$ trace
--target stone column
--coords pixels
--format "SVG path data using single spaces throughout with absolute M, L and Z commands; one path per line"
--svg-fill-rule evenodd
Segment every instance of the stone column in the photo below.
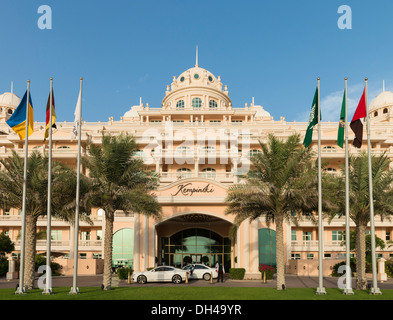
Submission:
M 9 280 L 17 279 L 18 277 L 18 272 L 15 270 L 16 262 L 13 258 L 14 257 L 10 257 L 6 260 L 8 260 L 9 267 L 8 265 L 8 271 L 6 275 L 6 279 Z
M 244 260 L 243 264 L 246 271 L 246 273 L 250 271 L 250 229 L 250 223 L 249 219 L 246 219 L 243 224 L 244 231 L 243 238 L 244 243 L 243 244 Z
M 251 272 L 256 273 L 260 272 L 259 271 L 259 251 L 258 232 L 258 219 L 252 221 L 252 248 L 251 253 L 252 251 L 251 264 Z
M 385 272 L 385 261 L 387 261 L 383 258 L 380 258 L 378 261 L 378 281 L 384 282 L 382 281 L 387 281 L 387 274 Z
M 140 270 L 140 214 L 136 213 L 134 216 L 134 242 L 133 261 L 133 266 L 134 272 L 139 272 Z
M 156 267 L 156 232 L 155 226 L 152 226 L 150 237 L 150 247 L 152 258 L 152 263 L 151 265 L 152 267 Z
M 237 230 L 236 237 L 236 245 L 235 256 L 237 259 L 235 265 L 236 268 L 239 268 L 241 265 L 240 261 L 241 259 L 241 251 L 240 240 L 241 242 L 240 236 L 240 232 L 241 224 Z
M 149 266 L 149 225 L 148 216 L 146 215 L 144 215 L 143 228 L 143 270 L 146 270 Z
M 197 178 L 199 174 L 199 168 L 198 157 L 196 157 L 198 156 L 194 157 L 194 176 Z

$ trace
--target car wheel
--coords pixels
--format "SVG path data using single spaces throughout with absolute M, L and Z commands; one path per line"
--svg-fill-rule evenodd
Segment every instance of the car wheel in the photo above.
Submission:
M 139 277 L 138 275 L 137 282 L 137 283 L 141 284 L 145 284 L 147 281 L 147 280 L 146 276 L 142 275 L 140 275 Z
M 174 275 L 172 279 L 172 281 L 174 284 L 178 284 L 181 283 L 182 279 L 183 278 L 179 275 Z
M 207 281 L 209 281 L 211 277 L 212 276 L 208 273 L 206 273 L 203 275 L 203 279 Z

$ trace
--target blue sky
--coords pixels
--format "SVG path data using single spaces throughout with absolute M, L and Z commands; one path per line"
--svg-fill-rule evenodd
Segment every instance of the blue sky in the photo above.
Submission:
M 1 32 L 0 67 L 0 93 L 10 91 L 11 80 L 14 84 L 14 92 L 22 97 L 26 89 L 26 81 L 31 79 L 31 90 L 35 113 L 35 120 L 44 121 L 44 112 L 49 91 L 49 78 L 54 78 L 57 121 L 73 121 L 79 88 L 79 78 L 83 76 L 83 118 L 87 121 L 107 121 L 111 115 L 117 120 L 133 105 L 138 104 L 140 97 L 152 107 L 160 107 L 166 88 L 175 76 L 195 65 L 195 46 L 199 46 L 199 65 L 220 76 L 224 85 L 228 85 L 229 93 L 234 107 L 243 107 L 255 97 L 255 103 L 261 105 L 277 119 L 284 115 L 288 121 L 307 121 L 318 77 L 321 81 L 322 120 L 338 121 L 344 85 L 344 78 L 348 77 L 350 108 L 355 108 L 363 90 L 365 76 L 369 79 L 369 101 L 382 90 L 382 81 L 386 80 L 386 90 L 393 90 L 393 2 L 389 0 L 364 1 L 360 0 L 285 0 L 226 1 L 158 0 L 131 1 L 127 0 L 86 0 L 80 1 L 28 0 L 0 0 L 0 28 Z M 36 23 L 41 15 L 37 11 L 41 5 L 49 5 L 52 10 L 52 30 L 40 30 Z M 352 30 L 340 30 L 336 23 L 341 15 L 337 11 L 341 5 L 349 5 L 352 10 Z

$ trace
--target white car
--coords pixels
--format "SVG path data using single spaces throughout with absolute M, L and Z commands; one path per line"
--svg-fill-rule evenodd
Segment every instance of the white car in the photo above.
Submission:
M 212 274 L 214 279 L 218 277 L 218 272 L 216 268 L 212 268 L 202 264 L 191 264 L 184 267 L 183 266 L 183 270 L 185 270 L 189 272 L 188 278 L 191 279 L 203 279 L 207 281 L 210 281 Z
M 185 280 L 188 272 L 184 270 L 178 268 L 167 266 L 160 266 L 155 268 L 148 271 L 139 272 L 132 274 L 132 281 L 136 282 L 140 284 L 144 284 L 148 282 L 172 282 L 178 284 Z

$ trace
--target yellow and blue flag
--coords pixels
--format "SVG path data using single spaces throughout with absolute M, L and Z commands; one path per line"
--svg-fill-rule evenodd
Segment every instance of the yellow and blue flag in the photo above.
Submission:
M 13 130 L 17 133 L 21 140 L 25 139 L 26 133 L 26 122 L 27 90 L 26 92 L 18 107 L 17 107 L 12 115 L 6 122 Z M 30 136 L 33 132 L 34 125 L 33 106 L 31 96 L 29 93 L 29 103 L 28 136 Z

